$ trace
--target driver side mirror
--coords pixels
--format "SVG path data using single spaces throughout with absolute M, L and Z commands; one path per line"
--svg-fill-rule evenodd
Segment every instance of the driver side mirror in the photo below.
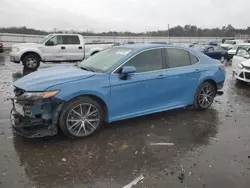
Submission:
M 132 66 L 124 66 L 121 70 L 120 74 L 120 78 L 123 79 L 127 79 L 128 76 L 134 74 L 136 72 L 136 68 Z
M 45 45 L 48 46 L 54 46 L 55 45 L 53 41 L 47 41 Z

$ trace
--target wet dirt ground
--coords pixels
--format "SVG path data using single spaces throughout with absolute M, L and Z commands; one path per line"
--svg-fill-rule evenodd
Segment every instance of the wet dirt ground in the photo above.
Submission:
M 25 139 L 14 134 L 10 125 L 9 114 L 11 107 L 11 102 L 6 99 L 13 95 L 12 82 L 28 73 L 21 65 L 10 63 L 8 54 L 0 54 L 0 157 L 0 188 L 37 187 L 69 187 L 118 188 L 127 185 L 141 174 L 145 178 L 136 184 L 136 188 L 156 187 L 163 188 L 169 187 L 173 188 L 202 188 L 206 187 L 217 188 L 225 187 L 230 188 L 247 188 L 250 184 L 250 91 L 250 86 L 243 83 L 237 83 L 231 76 L 231 66 L 226 67 L 228 74 L 223 96 L 218 96 L 211 108 L 205 111 L 198 111 L 181 109 L 109 124 L 98 133 L 85 139 L 79 140 L 70 140 L 63 136 L 59 136 L 44 140 Z M 156 146 L 151 144 L 161 142 L 174 143 L 174 146 Z M 54 64 L 42 65 L 42 68 L 51 66 Z

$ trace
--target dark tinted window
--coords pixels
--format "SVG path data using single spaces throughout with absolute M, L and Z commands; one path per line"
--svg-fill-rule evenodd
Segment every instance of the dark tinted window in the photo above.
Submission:
M 156 50 L 151 50 L 143 52 L 134 57 L 125 64 L 125 66 L 133 66 L 136 68 L 136 72 L 144 72 L 158 70 L 162 69 L 162 60 L 161 49 L 154 49 Z
M 207 48 L 206 52 L 213 52 L 214 50 L 214 48 L 212 47 L 208 47 L 210 48 Z
M 199 62 L 199 60 L 196 56 L 191 53 L 189 53 L 191 64 L 195 64 Z
M 72 45 L 76 44 L 80 44 L 80 41 L 78 36 L 72 36 L 74 35 L 70 36 L 71 35 L 67 36 L 63 36 L 63 44 L 68 44 Z
M 165 49 L 167 50 L 168 66 L 170 68 L 186 66 L 190 65 L 190 63 L 189 52 L 185 50 L 180 49 L 168 48 L 169 49 Z

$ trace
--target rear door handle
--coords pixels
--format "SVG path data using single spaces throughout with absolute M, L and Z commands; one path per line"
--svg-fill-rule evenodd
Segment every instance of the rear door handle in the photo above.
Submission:
M 79 46 L 78 49 L 82 49 L 82 46 Z
M 162 79 L 166 77 L 165 75 L 161 74 L 157 76 L 156 79 Z
M 65 49 L 65 46 L 61 46 L 61 49 Z

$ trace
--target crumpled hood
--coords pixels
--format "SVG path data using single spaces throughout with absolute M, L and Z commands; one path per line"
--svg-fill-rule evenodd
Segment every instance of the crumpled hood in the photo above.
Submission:
M 250 59 L 247 60 L 242 62 L 242 65 L 248 67 L 250 67 Z
M 42 45 L 43 44 L 35 43 L 20 43 L 16 44 L 13 44 L 12 47 L 16 47 L 20 48 L 25 47 L 25 48 L 30 47 L 41 47 Z
M 51 68 L 47 68 L 34 72 L 23 77 L 14 82 L 14 86 L 22 89 L 26 91 L 43 91 L 50 87 L 60 84 L 77 80 L 81 79 L 85 79 L 90 77 L 94 75 L 94 73 L 92 72 L 86 71 L 79 68 L 75 66 L 69 65 L 65 65 L 61 66 L 56 66 Z

